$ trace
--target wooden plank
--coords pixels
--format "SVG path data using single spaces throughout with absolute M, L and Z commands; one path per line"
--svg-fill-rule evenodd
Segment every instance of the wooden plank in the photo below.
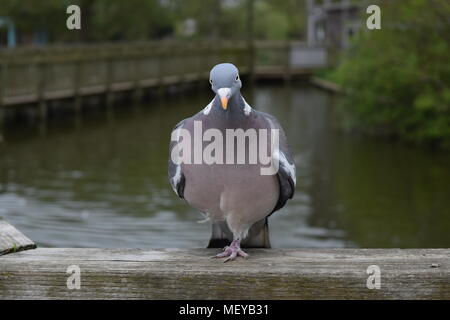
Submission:
M 322 79 L 318 77 L 311 77 L 310 82 L 311 80 L 311 83 L 323 89 L 336 93 L 344 93 L 344 92 L 343 88 L 339 85 L 335 83 L 325 79 Z
M 6 61 L 1 61 L 0 64 L 0 107 L 2 107 L 4 103 L 3 104 L 4 99 L 5 83 L 7 75 L 7 65 Z
M 37 248 L 34 242 L 20 232 L 14 227 L 4 220 L 0 220 L 0 255 L 8 254 L 8 253 Z
M 219 251 L 214 249 L 76 249 L 46 249 L 41 248 L 3 256 L 0 260 L 0 299 L 220 299 L 450 299 L 450 249 L 248 249 L 249 259 L 239 259 L 228 263 L 209 258 Z M 380 266 L 380 289 L 368 289 L 367 284 L 368 279 L 367 268 L 372 265 Z M 73 265 L 80 267 L 80 289 L 67 289 L 68 267 Z
M 28 94 L 9 96 L 5 96 L 3 99 L 3 105 L 7 106 L 12 105 L 16 105 L 30 103 L 38 101 L 39 97 L 37 93 L 30 93 L 32 94 Z

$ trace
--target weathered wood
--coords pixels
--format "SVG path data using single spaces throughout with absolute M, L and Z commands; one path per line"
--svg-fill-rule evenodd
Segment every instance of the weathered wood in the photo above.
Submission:
M 231 44 L 221 42 L 220 46 L 200 43 L 193 45 L 186 43 L 176 43 L 163 41 L 158 43 L 113 44 L 106 44 L 86 46 L 48 47 L 40 49 L 20 49 L 8 50 L 0 52 L 0 62 L 3 69 L 7 68 L 10 76 L 4 86 L 4 96 L 2 100 L 6 105 L 11 105 L 73 97 L 96 93 L 107 93 L 108 100 L 112 100 L 113 92 L 127 90 L 135 90 L 137 99 L 145 87 L 158 84 L 179 84 L 197 80 L 209 71 L 212 65 L 210 59 L 200 59 L 198 63 L 190 63 L 207 52 L 209 57 L 214 57 L 217 64 L 220 60 L 230 61 L 241 67 L 246 68 L 244 59 L 248 50 L 244 44 L 236 43 Z M 158 68 L 164 72 L 158 72 Z
M 7 222 L 0 219 L 0 255 L 8 254 L 9 253 L 36 248 L 35 243 L 28 238 Z
M 0 103 L 0 142 L 2 142 L 2 137 L 1 139 L 3 132 L 3 128 L 5 120 L 5 109 Z
M 291 68 L 292 70 L 290 55 L 291 57 L 291 47 L 289 42 L 287 41 L 286 40 L 285 49 L 285 64 L 284 79 L 286 82 L 290 82 L 291 80 Z
M 323 89 L 336 93 L 344 93 L 344 91 L 342 87 L 335 83 L 325 79 L 322 79 L 318 77 L 311 77 L 310 82 L 311 80 L 311 83 Z
M 81 89 L 81 81 L 83 77 L 82 70 L 83 72 L 83 62 L 81 61 L 77 61 L 74 65 L 74 81 L 73 79 L 74 87 L 74 93 L 75 99 L 74 104 L 75 118 L 80 119 L 81 110 L 82 106 Z M 75 120 L 77 124 L 80 120 Z
M 7 73 L 6 65 L 4 62 L 0 62 L 0 108 L 3 106 L 4 102 L 3 103 L 4 95 L 4 91 L 5 83 L 7 75 L 6 73 Z
M 249 259 L 239 259 L 225 264 L 219 259 L 209 258 L 218 251 L 211 249 L 71 249 L 39 249 L 10 254 L 0 258 L 0 299 L 34 299 L 201 299 L 450 299 L 450 249 L 248 249 Z M 372 265 L 378 265 L 381 271 L 381 289 L 367 289 L 367 268 Z M 66 273 L 68 267 L 74 265 L 80 268 L 80 289 L 67 289 L 67 281 L 70 274 Z
M 135 90 L 135 95 L 138 100 L 142 90 L 151 86 L 163 86 L 196 81 L 200 79 L 206 80 L 210 69 L 214 64 L 225 61 L 232 62 L 238 66 L 242 75 L 253 74 L 266 78 L 270 77 L 288 79 L 292 76 L 306 73 L 319 66 L 306 64 L 293 64 L 292 57 L 297 57 L 296 52 L 308 49 L 300 44 L 292 42 L 254 42 L 250 39 L 245 43 L 228 43 L 221 41 L 220 45 L 208 43 L 173 43 L 169 42 L 124 44 L 106 44 L 85 46 L 47 47 L 36 49 L 19 49 L 0 51 L 1 74 L 4 80 L 1 86 L 0 101 L 5 105 L 15 105 L 75 97 L 79 99 L 83 96 L 93 94 L 107 94 L 107 100 L 111 102 L 115 91 Z M 4 78 L 7 71 L 8 77 Z

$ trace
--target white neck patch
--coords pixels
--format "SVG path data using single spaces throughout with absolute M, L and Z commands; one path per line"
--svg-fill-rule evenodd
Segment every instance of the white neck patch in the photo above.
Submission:
M 247 115 L 248 116 L 251 112 L 252 111 L 252 107 L 248 104 L 244 98 L 242 97 L 243 100 L 245 105 L 244 106 L 244 110 L 243 108 L 245 115 Z
M 203 114 L 206 115 L 208 115 L 212 107 L 214 99 L 203 109 Z
M 248 104 L 244 98 L 242 96 L 242 98 L 244 102 L 244 106 L 243 110 L 245 114 L 246 115 L 248 116 L 252 111 L 252 107 Z M 210 112 L 213 104 L 214 98 L 203 110 L 203 114 L 206 115 L 208 115 Z

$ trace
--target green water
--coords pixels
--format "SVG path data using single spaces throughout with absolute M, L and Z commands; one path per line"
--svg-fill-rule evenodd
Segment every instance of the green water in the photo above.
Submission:
M 0 144 L 0 215 L 42 246 L 64 247 L 202 247 L 208 243 L 210 225 L 197 223 L 201 215 L 175 196 L 167 181 L 167 149 L 172 127 L 180 120 L 202 109 L 213 97 L 207 89 L 163 99 L 155 99 L 135 108 L 128 103 L 117 106 L 108 117 L 105 108 L 94 111 L 86 107 L 82 122 L 76 125 L 72 116 L 50 121 L 45 135 L 33 124 L 11 124 L 6 128 L 4 142 Z M 273 247 L 450 247 L 450 155 L 396 143 L 346 135 L 334 130 L 334 107 L 337 97 L 312 87 L 296 86 L 259 86 L 243 93 L 253 107 L 274 114 L 285 129 L 295 155 L 298 185 L 294 199 L 269 219 Z

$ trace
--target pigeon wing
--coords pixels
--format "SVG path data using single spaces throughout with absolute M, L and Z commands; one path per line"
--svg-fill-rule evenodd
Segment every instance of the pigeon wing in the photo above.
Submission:
M 286 135 L 283 129 L 275 117 L 263 112 L 259 112 L 260 115 L 267 120 L 270 129 L 279 129 L 279 149 L 277 153 L 279 161 L 279 168 L 277 175 L 280 189 L 278 202 L 272 211 L 269 216 L 276 211 L 284 207 L 287 201 L 293 197 L 295 191 L 296 181 L 296 169 L 292 154 L 288 145 Z
M 183 126 L 185 119 L 176 125 L 173 129 L 171 135 L 171 139 L 169 149 L 168 172 L 169 181 L 174 191 L 180 198 L 184 198 L 185 177 L 182 171 L 181 163 L 175 163 L 172 154 L 174 148 L 178 142 L 179 136 L 179 131 Z

